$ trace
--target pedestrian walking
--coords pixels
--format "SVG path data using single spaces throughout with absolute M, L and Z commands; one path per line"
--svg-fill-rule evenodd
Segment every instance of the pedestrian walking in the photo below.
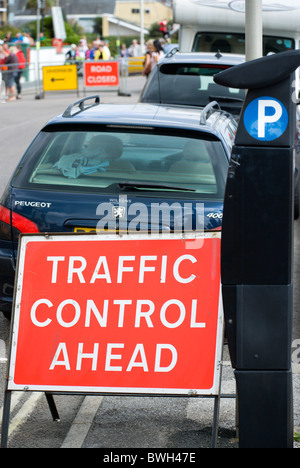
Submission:
M 124 58 L 130 57 L 129 56 L 129 52 L 127 48 L 125 43 L 122 43 L 120 51 L 120 56 Z
M 154 40 L 154 42 L 151 38 L 147 43 L 147 50 L 145 58 L 143 74 L 147 79 L 151 72 L 154 67 L 158 62 L 164 55 L 163 49 L 159 40 Z
M 4 67 L 4 62 L 6 57 L 6 53 L 5 53 L 3 45 L 0 45 L 0 103 L 5 103 L 6 101 L 6 84 L 4 78 L 4 73 L 5 73 L 4 68 L 8 68 L 5 66 Z M 3 74 L 2 71 L 4 72 Z
M 131 57 L 138 57 L 142 54 L 141 49 L 141 48 L 138 43 L 136 39 L 134 39 L 133 38 L 132 43 L 128 50 Z
M 17 45 L 16 47 L 17 51 L 16 54 L 18 58 L 19 65 L 18 66 L 18 70 L 15 75 L 15 77 L 14 77 L 17 90 L 17 99 L 21 99 L 21 93 L 22 89 L 21 84 L 21 80 L 20 82 L 23 73 L 26 67 L 26 60 L 24 55 L 22 51 L 21 45 Z
M 4 63 L 8 66 L 7 76 L 7 80 L 6 84 L 7 88 L 8 101 L 11 101 L 16 99 L 16 92 L 14 84 L 15 82 L 15 77 L 18 71 L 19 62 L 18 59 L 17 54 L 17 50 L 16 46 L 11 46 L 9 49 L 9 54 L 5 59 Z
M 102 42 L 96 46 L 96 49 L 94 53 L 94 60 L 108 60 L 109 58 L 109 57 L 105 48 L 103 42 Z
M 75 61 L 77 59 L 78 55 L 77 45 L 75 44 L 71 44 L 71 47 L 65 55 L 67 61 Z

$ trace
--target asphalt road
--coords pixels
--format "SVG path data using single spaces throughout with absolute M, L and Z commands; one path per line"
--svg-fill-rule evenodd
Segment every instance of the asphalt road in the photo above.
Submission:
M 60 423 L 52 421 L 44 393 L 13 392 L 12 399 L 9 441 L 9 448 L 56 448 L 80 447 L 93 448 L 100 447 L 109 449 L 120 448 L 146 448 L 150 450 L 154 448 L 167 448 L 171 450 L 193 450 L 197 448 L 210 447 L 213 415 L 213 400 L 209 398 L 183 398 L 100 396 L 85 397 L 81 395 L 55 396 L 60 418 Z M 2 192 L 16 164 L 42 125 L 53 116 L 61 112 L 71 103 L 79 97 L 74 93 L 47 93 L 45 99 L 34 99 L 34 90 L 25 90 L 21 100 L 0 105 L 0 191 Z M 295 223 L 294 325 L 293 330 L 294 403 L 295 426 L 300 428 L 300 264 L 299 260 L 300 246 L 300 220 Z M 236 438 L 235 399 L 225 397 L 221 400 L 220 417 L 220 427 L 217 447 L 234 448 L 238 446 Z M 9 323 L 0 312 L 0 408 L 2 408 L 5 383 L 6 362 L 8 350 Z M 116 91 L 100 93 L 102 102 L 118 103 L 136 102 L 145 78 L 137 76 L 128 79 L 127 90 L 132 96 L 119 96 Z M 225 346 L 222 385 L 222 393 L 235 394 L 235 385 L 227 351 Z

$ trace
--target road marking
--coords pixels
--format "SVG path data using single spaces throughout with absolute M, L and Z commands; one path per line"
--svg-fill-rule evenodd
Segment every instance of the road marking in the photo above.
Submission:
M 17 405 L 19 401 L 22 396 L 22 392 L 14 392 L 12 395 L 10 408 L 10 412 L 12 412 Z M 3 412 L 3 407 L 1 407 L 0 410 L 0 419 L 2 422 Z
M 26 402 L 25 402 L 9 424 L 9 429 L 8 436 L 11 436 L 14 431 L 19 428 L 32 412 L 34 409 L 38 401 L 43 394 L 44 393 L 37 392 L 39 393 L 32 393 Z M 20 398 L 21 394 L 19 391 L 19 397 L 17 398 Z M 11 405 L 11 409 L 13 409 L 13 405 Z
M 296 363 L 294 363 L 293 362 L 292 367 L 293 374 L 300 374 L 300 364 Z
M 86 396 L 83 402 L 79 411 L 76 416 L 68 433 L 61 447 L 62 448 L 81 448 L 91 426 L 95 416 L 103 400 L 104 396 Z
M 32 394 L 28 399 L 23 405 L 15 416 L 12 420 L 9 426 L 9 429 L 8 436 L 12 436 L 11 435 L 18 427 L 22 425 L 26 418 L 31 414 L 34 409 L 36 404 L 43 394 L 44 393 L 32 393 Z
M 5 341 L 1 339 L 0 342 L 0 362 L 7 362 L 6 353 L 6 346 Z

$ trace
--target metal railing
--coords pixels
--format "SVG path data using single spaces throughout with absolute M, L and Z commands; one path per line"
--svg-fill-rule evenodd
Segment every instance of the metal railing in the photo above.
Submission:
M 65 60 L 64 63 L 60 62 L 25 62 L 25 69 L 18 69 L 18 72 L 22 72 L 20 79 L 22 93 L 31 94 L 41 94 L 43 91 L 43 68 L 49 66 L 59 66 L 71 64 L 76 64 L 77 68 L 78 88 L 78 93 L 81 91 L 85 92 L 84 82 L 83 84 L 85 62 L 93 62 L 89 60 L 77 60 L 75 61 Z M 117 90 L 121 95 L 128 94 L 128 89 L 127 80 L 130 75 L 141 75 L 144 67 L 144 56 L 140 57 L 130 57 L 126 58 L 118 57 L 111 61 L 117 61 L 119 65 L 119 85 Z M 4 102 L 7 97 L 7 84 L 11 73 L 14 73 L 13 68 L 16 66 L 12 64 L 0 64 L 0 102 Z M 112 89 L 107 87 L 107 91 Z M 13 84 L 16 88 L 16 83 Z

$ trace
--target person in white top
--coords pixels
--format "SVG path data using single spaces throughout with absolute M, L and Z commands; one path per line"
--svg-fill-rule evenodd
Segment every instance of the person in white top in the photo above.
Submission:
M 128 50 L 131 57 L 139 57 L 141 54 L 141 49 L 136 39 L 133 39 L 132 43 Z

